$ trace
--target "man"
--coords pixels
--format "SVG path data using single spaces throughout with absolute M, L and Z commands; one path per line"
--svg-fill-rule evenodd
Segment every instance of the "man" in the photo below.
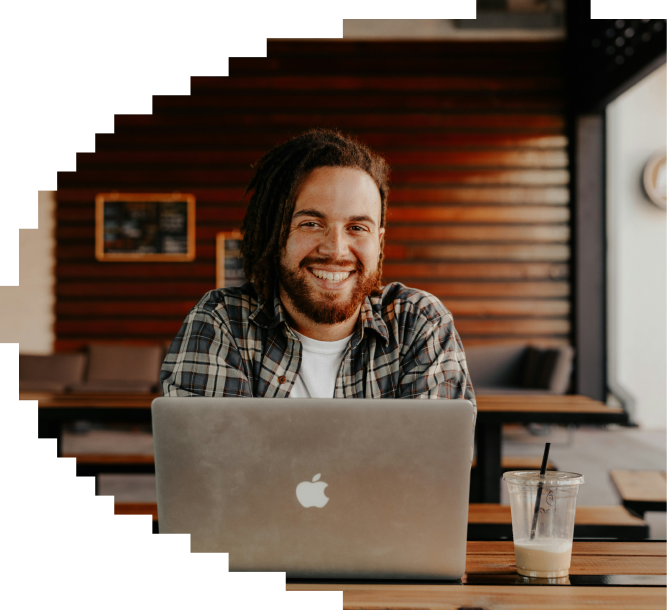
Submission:
M 382 398 L 466 398 L 476 404 L 462 345 L 449 311 L 433 295 L 395 283 L 381 287 L 382 264 L 388 190 L 388 167 L 383 159 L 358 142 L 331 130 L 311 130 L 273 149 L 258 161 L 248 190 L 253 192 L 242 227 L 244 270 L 248 283 L 240 287 L 209 291 L 190 312 L 170 348 L 160 373 L 164 396 L 214 396 Z

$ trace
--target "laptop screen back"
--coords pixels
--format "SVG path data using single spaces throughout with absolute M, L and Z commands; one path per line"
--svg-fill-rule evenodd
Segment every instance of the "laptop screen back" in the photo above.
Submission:
M 473 406 L 466 400 L 274 399 L 188 398 L 157 398 L 152 405 L 159 521 L 160 533 L 190 533 L 192 552 L 228 552 L 231 571 L 282 571 L 295 578 L 354 578 L 457 579 L 464 573 L 473 424 Z

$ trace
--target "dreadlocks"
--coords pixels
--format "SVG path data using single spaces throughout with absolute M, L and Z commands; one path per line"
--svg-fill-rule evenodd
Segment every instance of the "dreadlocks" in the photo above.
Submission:
M 246 279 L 253 282 L 258 293 L 266 301 L 270 296 L 276 276 L 276 266 L 280 251 L 285 246 L 299 187 L 311 171 L 319 167 L 333 167 L 356 168 L 366 172 L 376 183 L 381 197 L 380 227 L 385 227 L 388 192 L 388 179 L 389 167 L 385 160 L 364 145 L 349 137 L 343 136 L 339 131 L 326 129 L 312 129 L 274 148 L 263 156 L 253 167 L 255 172 L 245 192 L 253 191 L 242 226 L 243 240 L 241 249 Z M 378 266 L 378 279 L 381 275 L 383 254 L 381 248 Z M 380 289 L 379 280 L 375 290 Z

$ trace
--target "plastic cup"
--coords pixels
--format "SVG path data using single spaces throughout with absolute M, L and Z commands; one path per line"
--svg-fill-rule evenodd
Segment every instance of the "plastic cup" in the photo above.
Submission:
M 547 471 L 542 477 L 539 471 L 512 471 L 504 474 L 503 478 L 507 482 L 511 507 L 512 525 L 517 571 L 520 575 L 533 578 L 561 578 L 569 575 L 578 487 L 584 482 L 584 477 L 576 473 Z

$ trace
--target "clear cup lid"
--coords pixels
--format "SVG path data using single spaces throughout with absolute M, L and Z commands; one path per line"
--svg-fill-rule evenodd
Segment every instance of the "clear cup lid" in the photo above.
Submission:
M 579 485 L 583 483 L 584 479 L 583 475 L 576 473 L 556 471 L 547 471 L 544 476 L 541 476 L 539 471 L 510 471 L 503 474 L 503 479 L 512 484 L 531 486 L 543 485 L 554 486 L 562 486 Z

